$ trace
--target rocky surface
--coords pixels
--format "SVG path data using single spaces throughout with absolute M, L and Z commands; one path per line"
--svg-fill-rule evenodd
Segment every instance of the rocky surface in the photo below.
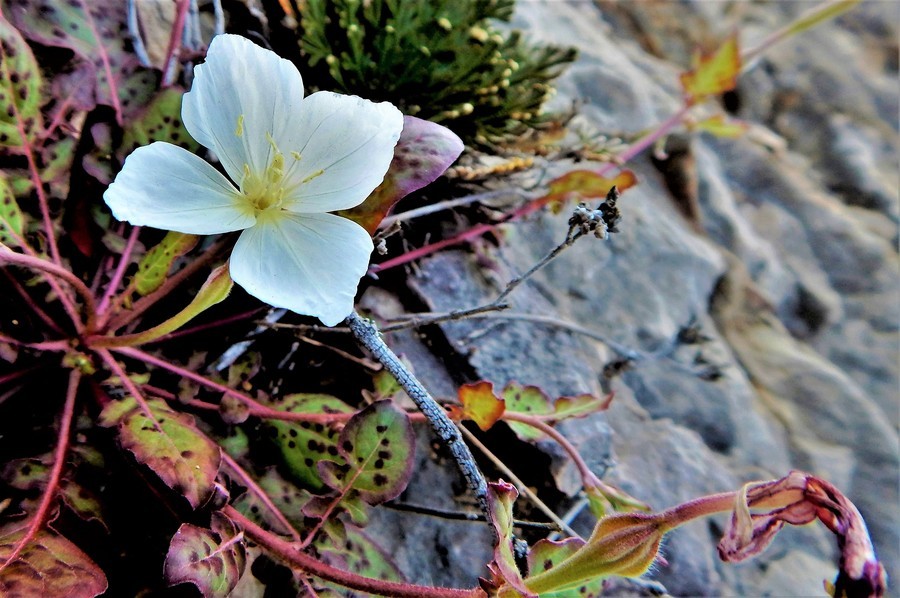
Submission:
M 898 30 L 900 3 L 868 1 L 840 19 L 772 48 L 743 77 L 728 105 L 754 126 L 743 138 L 724 140 L 685 134 L 670 141 L 672 160 L 658 168 L 645 157 L 631 163 L 641 182 L 622 197 L 623 229 L 608 241 L 582 240 L 512 294 L 510 312 L 550 316 L 615 341 L 608 344 L 553 326 L 497 316 L 451 323 L 426 332 L 431 346 L 412 333 L 394 334 L 391 340 L 438 396 L 453 396 L 457 384 L 474 379 L 535 384 L 555 395 L 616 390 L 609 412 L 561 426 L 599 475 L 657 508 L 802 468 L 832 481 L 861 509 L 889 575 L 900 580 L 898 522 L 898 312 L 900 301 L 898 266 Z M 812 3 L 674 2 L 615 2 L 520 1 L 515 24 L 537 41 L 577 45 L 582 55 L 559 82 L 558 107 L 579 99 L 581 116 L 598 131 L 628 137 L 661 122 L 680 107 L 677 77 L 695 44 L 710 44 L 736 27 L 748 48 Z M 816 526 L 784 532 L 762 558 L 738 566 L 721 564 L 714 552 L 723 521 L 694 523 L 672 534 L 664 548 L 665 560 L 647 576 L 663 583 L 673 595 L 816 595 L 836 571 L 834 538 Z M 364 300 L 382 318 L 409 309 L 452 310 L 490 302 L 511 278 L 526 270 L 565 237 L 567 214 L 542 214 L 508 226 L 499 247 L 491 251 L 491 269 L 466 249 L 447 251 L 422 261 L 410 274 L 409 285 L 420 305 L 405 305 L 373 288 Z M 413 528 L 403 529 L 394 554 L 413 580 L 470 585 L 486 553 L 460 524 L 424 520 L 410 524 L 434 540 L 433 546 L 410 546 Z M 704 358 L 721 367 L 721 378 L 710 381 L 691 370 L 696 346 L 680 348 L 669 358 L 639 360 L 632 369 L 606 382 L 602 373 L 622 345 L 647 354 L 669 342 L 693 317 L 710 340 L 701 346 Z M 431 496 L 429 488 L 460 488 L 452 470 L 436 466 L 425 449 L 409 496 Z M 574 498 L 579 488 L 572 467 L 553 445 L 540 445 L 549 455 L 556 489 Z M 372 531 L 386 538 L 401 532 L 390 513 L 374 521 Z M 591 521 L 585 513 L 572 524 L 583 534 L 589 533 Z M 440 564 L 422 557 L 437 546 L 444 546 Z

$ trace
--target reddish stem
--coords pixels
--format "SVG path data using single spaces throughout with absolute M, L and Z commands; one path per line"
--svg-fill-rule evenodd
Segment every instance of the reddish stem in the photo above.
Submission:
M 223 450 L 222 457 L 225 463 L 248 489 L 252 493 L 257 497 L 270 512 L 284 529 L 297 541 L 301 541 L 301 535 L 291 524 L 283 513 L 276 507 L 274 503 L 268 495 L 238 463 Z
M 25 302 L 36 316 L 37 316 L 50 328 L 55 332 L 62 335 L 64 332 L 60 326 L 43 310 L 25 290 L 16 278 L 7 271 L 3 270 L 4 274 L 10 282 L 13 288 Z
M 267 308 L 258 308 L 249 311 L 219 319 L 215 321 L 176 331 L 149 342 L 156 343 L 172 340 L 184 336 L 223 326 L 251 318 L 257 316 Z
M 215 390 L 236 398 L 248 406 L 251 415 L 267 419 L 277 419 L 287 421 L 306 421 L 320 423 L 331 423 L 340 419 L 342 414 L 308 413 L 291 413 L 278 410 L 264 405 L 247 395 L 195 373 L 185 368 L 172 364 L 143 351 L 132 347 L 112 347 L 113 351 L 161 368 Z M 344 414 L 348 419 L 353 414 Z
M 86 322 L 83 326 L 68 296 L 60 290 L 56 292 L 65 305 L 71 306 L 70 315 L 76 328 L 80 332 L 84 330 L 91 332 L 94 328 L 96 310 L 93 296 L 85 284 L 76 276 L 64 268 L 53 263 L 33 256 L 14 252 L 3 245 L 0 249 L 0 263 L 4 262 L 15 265 L 44 272 L 67 282 L 82 298 L 86 313 Z
M 498 222 L 479 224 L 453 237 L 415 249 L 371 267 L 370 272 L 375 273 L 407 263 L 434 253 L 450 246 L 456 245 L 481 236 L 496 229 L 501 225 L 536 211 L 546 204 L 546 197 L 539 197 L 526 203 L 509 214 Z M 606 176 L 653 145 L 659 139 L 663 137 L 679 124 L 692 107 L 685 105 L 655 129 L 632 144 L 616 157 L 616 161 L 603 164 L 596 171 L 599 176 Z
M 151 421 L 159 432 L 162 432 L 162 428 L 154 415 L 142 393 L 128 375 L 126 371 L 121 367 L 112 355 L 107 349 L 97 348 L 95 351 L 107 365 L 113 373 L 120 378 L 120 382 L 134 399 L 138 406 L 146 417 Z
M 486 593 L 479 588 L 461 589 L 443 588 L 387 581 L 363 577 L 328 565 L 298 550 L 295 545 L 265 530 L 244 516 L 231 506 L 226 506 L 222 512 L 243 529 L 246 535 L 273 555 L 287 563 L 317 577 L 340 585 L 350 589 L 368 593 L 372 595 L 402 598 L 486 598 Z
M 83 15 L 93 37 L 97 44 L 97 52 L 102 63 L 104 75 L 106 77 L 109 88 L 110 99 L 116 115 L 116 120 L 119 125 L 124 125 L 123 111 L 119 95 L 119 87 L 114 77 L 111 59 L 105 45 L 106 41 L 98 30 L 91 10 L 91 6 L 84 0 L 80 0 Z
M 176 54 L 180 48 L 187 12 L 190 4 L 189 0 L 177 0 L 176 16 L 171 31 L 164 65 L 162 70 L 163 74 L 162 88 L 169 87 L 172 83 L 172 78 L 171 74 L 173 67 L 173 61 Z
M 4 562 L 0 566 L 0 571 L 15 560 L 26 546 L 36 535 L 46 520 L 56 492 L 58 488 L 69 444 L 69 438 L 75 407 L 76 398 L 82 372 L 73 369 L 70 374 L 57 443 L 54 453 L 54 462 L 48 477 L 46 486 L 36 513 L 32 518 L 24 535 L 16 544 Z
M 213 260 L 225 243 L 225 238 L 213 243 L 205 252 L 189 263 L 181 270 L 170 277 L 155 291 L 143 297 L 134 303 L 131 310 L 124 312 L 113 317 L 107 327 L 108 331 L 114 331 L 128 324 L 141 315 L 158 301 L 166 296 L 188 278 Z
M 576 447 L 557 430 L 551 426 L 535 417 L 529 415 L 508 411 L 503 414 L 502 419 L 509 421 L 514 421 L 526 424 L 538 430 L 554 440 L 567 452 L 579 471 L 584 486 L 603 487 L 604 485 L 590 469 L 581 456 Z
M 98 308 L 99 324 L 101 328 L 105 325 L 109 318 L 108 310 L 112 299 L 118 289 L 128 265 L 140 232 L 140 227 L 133 227 L 127 240 L 126 245 L 120 257 L 115 271 L 108 285 Z

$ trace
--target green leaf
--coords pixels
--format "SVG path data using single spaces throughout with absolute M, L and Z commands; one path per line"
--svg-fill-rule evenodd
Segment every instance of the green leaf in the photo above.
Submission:
M 270 436 L 279 448 L 290 474 L 297 480 L 314 491 L 324 487 L 316 466 L 319 461 L 341 461 L 337 447 L 338 431 L 333 427 L 322 423 L 304 422 L 292 422 L 272 420 L 268 423 Z M 342 401 L 332 396 L 323 394 L 290 394 L 271 406 L 280 410 L 296 413 L 352 413 L 353 409 Z
M 167 581 L 171 585 L 191 582 L 205 598 L 225 598 L 234 589 L 244 572 L 247 560 L 245 548 L 241 538 L 236 538 L 238 532 L 233 523 L 218 512 L 212 514 L 211 529 L 202 528 L 191 524 L 182 524 L 171 541 L 165 561 L 164 570 Z
M 43 458 L 27 458 L 8 461 L 3 469 L 2 477 L 10 487 L 25 491 L 35 491 L 42 490 L 45 486 L 50 473 L 50 466 L 46 464 Z M 87 522 L 93 520 L 106 527 L 102 514 L 102 507 L 95 494 L 86 488 L 70 479 L 64 477 L 60 480 L 58 491 L 66 506 L 79 517 Z M 50 454 L 44 458 L 49 459 Z
M 290 523 L 297 529 L 304 529 L 306 525 L 304 518 L 304 508 L 313 497 L 311 493 L 294 485 L 283 477 L 274 467 L 270 467 L 260 476 L 256 480 L 257 485 L 264 491 L 276 508 L 282 512 Z M 241 495 L 234 503 L 234 507 L 250 519 L 260 524 L 271 525 L 272 520 L 268 514 L 268 509 L 257 496 L 248 490 Z M 287 533 L 287 529 L 277 531 Z
M 188 133 L 181 120 L 181 108 L 184 91 L 170 87 L 159 92 L 137 117 L 129 123 L 125 130 L 119 154 L 120 160 L 138 147 L 157 141 L 162 141 L 171 143 L 193 152 L 197 151 L 200 146 Z
M 693 124 L 692 129 L 709 133 L 720 138 L 737 138 L 743 135 L 749 128 L 749 124 L 743 121 L 730 118 L 722 114 L 717 114 Z
M 155 472 L 165 484 L 182 494 L 195 509 L 210 496 L 220 463 L 221 456 L 219 447 L 197 429 L 192 416 L 174 411 L 163 401 L 153 399 L 146 401 L 151 413 L 145 413 L 131 396 L 112 402 L 105 406 L 99 417 L 100 426 L 117 428 L 120 445 L 134 454 L 135 458 Z
M 20 147 L 31 144 L 35 136 L 42 128 L 40 109 L 41 105 L 41 77 L 38 65 L 29 47 L 21 35 L 4 17 L 0 14 L 0 147 Z
M 330 521 L 323 527 L 324 537 L 313 544 L 325 562 L 331 565 L 367 578 L 401 582 L 404 581 L 402 574 L 387 552 L 357 526 L 336 521 Z
M 106 591 L 108 584 L 103 571 L 83 552 L 66 538 L 47 530 L 41 530 L 31 540 L 12 563 L 6 565 L 0 574 L 0 595 L 28 597 L 33 596 L 65 596 L 69 598 L 92 598 Z M 23 527 L 0 536 L 0 563 L 4 563 L 18 542 L 24 537 L 25 531 Z
M 568 558 L 586 543 L 581 538 L 568 538 L 562 541 L 554 541 L 543 539 L 532 546 L 527 557 L 529 575 L 534 575 L 548 570 Z M 603 581 L 601 579 L 586 582 L 581 586 L 568 591 L 542 593 L 540 598 L 565 598 L 572 595 L 576 595 L 580 598 L 597 598 L 601 595 L 603 588 Z
M 369 504 L 375 505 L 396 497 L 402 492 L 411 477 L 415 445 L 414 436 L 408 416 L 390 401 L 379 401 L 367 407 L 350 419 L 340 434 L 338 449 L 344 463 L 329 461 L 319 463 L 318 467 L 321 478 L 330 487 L 344 494 L 354 489 Z
M 462 418 L 473 420 L 483 432 L 489 430 L 497 420 L 501 418 L 505 410 L 505 401 L 494 394 L 492 382 L 484 381 L 461 386 L 458 391 L 458 397 L 462 407 Z
M 512 381 L 504 388 L 502 395 L 508 412 L 515 412 L 539 417 L 545 423 L 551 424 L 566 419 L 582 417 L 607 409 L 612 396 L 598 398 L 588 394 L 579 395 L 574 397 L 561 397 L 553 401 L 539 388 L 535 386 L 523 386 Z M 509 426 L 524 440 L 538 440 L 544 438 L 543 433 L 525 423 L 517 422 L 508 422 Z
M 371 234 L 376 231 L 381 221 L 401 198 L 435 181 L 457 159 L 464 147 L 460 138 L 444 126 L 425 120 L 410 116 L 404 116 L 404 123 L 400 138 L 394 152 L 394 157 L 383 181 L 361 205 L 339 213 L 360 224 Z
M 195 247 L 199 239 L 196 235 L 174 232 L 168 232 L 164 238 L 158 244 L 148 251 L 139 263 L 137 272 L 134 279 L 135 290 L 142 296 L 147 295 L 159 288 L 163 283 L 174 261 Z

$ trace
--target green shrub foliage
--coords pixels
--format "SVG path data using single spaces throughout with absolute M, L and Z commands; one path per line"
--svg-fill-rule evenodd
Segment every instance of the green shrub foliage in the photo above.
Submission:
M 447 125 L 469 143 L 497 143 L 540 126 L 548 118 L 540 112 L 543 104 L 553 93 L 551 82 L 576 55 L 575 49 L 527 43 L 517 31 L 500 32 L 491 20 L 510 21 L 515 0 L 307 0 L 301 6 L 301 47 L 307 58 L 313 81 L 320 87 L 394 103 L 406 113 Z

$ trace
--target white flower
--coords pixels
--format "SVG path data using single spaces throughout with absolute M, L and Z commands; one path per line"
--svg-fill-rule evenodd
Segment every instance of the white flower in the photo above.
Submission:
M 116 217 L 134 224 L 193 234 L 217 234 L 242 230 L 229 261 L 232 278 L 252 295 L 272 305 L 319 318 L 325 325 L 334 326 L 353 311 L 353 301 L 360 278 L 366 273 L 373 245 L 370 235 L 354 221 L 327 213 L 359 205 L 383 181 L 403 126 L 403 116 L 393 105 L 327 92 L 317 92 L 305 98 L 301 76 L 293 64 L 237 35 L 219 35 L 212 40 L 205 63 L 196 67 L 193 87 L 183 100 L 182 119 L 189 133 L 217 156 L 231 181 L 198 156 L 169 143 L 156 142 L 133 151 L 103 197 Z

